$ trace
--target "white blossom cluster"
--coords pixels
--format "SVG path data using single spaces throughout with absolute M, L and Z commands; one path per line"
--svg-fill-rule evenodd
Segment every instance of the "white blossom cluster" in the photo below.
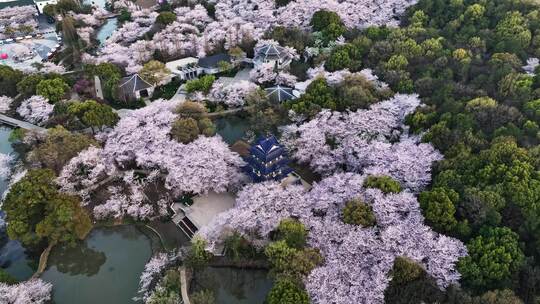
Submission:
M 224 104 L 230 107 L 241 107 L 245 105 L 245 97 L 250 93 L 258 89 L 258 86 L 251 82 L 244 80 L 240 80 L 228 85 L 218 81 L 215 81 L 209 94 L 209 99 L 214 102 Z
M 142 63 L 149 61 L 152 57 L 154 50 L 151 41 L 137 40 L 148 32 L 154 24 L 158 14 L 150 10 L 136 10 L 131 13 L 133 21 L 124 23 L 123 26 L 118 29 L 105 41 L 104 46 L 100 50 L 99 56 L 94 57 L 85 53 L 82 58 L 85 63 L 96 63 L 109 62 L 126 67 L 127 73 L 135 73 L 142 67 Z
M 51 300 L 52 283 L 51 284 L 40 279 L 30 279 L 30 280 L 13 285 L 8 285 L 4 283 L 0 283 L 0 303 L 7 304 L 44 304 Z
M 145 266 L 143 271 L 140 277 L 138 294 L 142 295 L 142 299 L 145 300 L 152 294 L 150 288 L 152 284 L 156 279 L 166 268 L 175 258 L 165 253 L 158 253 L 149 260 Z
M 242 176 L 239 169 L 244 163 L 237 153 L 232 152 L 220 136 L 208 137 L 201 136 L 192 143 L 185 145 L 178 142 L 171 138 L 170 131 L 176 116 L 172 111 L 177 104 L 169 101 L 154 101 L 150 106 L 134 111 L 120 120 L 114 129 L 107 136 L 104 148 L 104 157 L 121 168 L 134 163 L 139 167 L 145 169 L 158 169 L 166 173 L 165 186 L 176 193 L 188 192 L 199 193 L 205 193 L 211 190 L 218 192 L 226 191 L 228 187 L 238 182 Z
M 130 74 L 136 72 L 144 62 L 150 60 L 154 51 L 159 50 L 163 54 L 172 58 L 191 56 L 201 57 L 222 47 L 229 49 L 243 42 L 258 41 L 269 28 L 278 25 L 307 27 L 314 12 L 323 9 L 334 11 L 340 15 L 346 25 L 350 27 L 363 27 L 374 24 L 396 24 L 395 16 L 403 13 L 406 8 L 416 2 L 416 0 L 347 0 L 343 1 L 331 0 L 299 0 L 290 2 L 287 6 L 276 8 L 274 0 L 225 0 L 215 2 L 216 20 L 212 19 L 205 8 L 199 4 L 189 7 L 181 7 L 176 9 L 177 20 L 156 33 L 150 41 L 139 39 L 151 29 L 158 14 L 147 10 L 138 10 L 131 7 L 133 21 L 126 23 L 107 40 L 98 57 L 86 54 L 82 57 L 86 63 L 111 62 L 125 66 Z M 113 4 L 120 7 L 127 6 L 126 1 L 117 1 Z
M 209 249 L 214 249 L 223 239 L 227 232 L 238 231 L 259 247 L 269 242 L 269 233 L 274 230 L 282 219 L 292 217 L 298 218 L 309 230 L 308 245 L 320 250 L 324 258 L 324 264 L 313 270 L 304 282 L 313 303 L 384 303 L 384 292 L 390 279 L 389 273 L 397 256 L 406 256 L 418 262 L 434 277 L 441 288 L 457 282 L 461 276 L 455 269 L 456 261 L 466 254 L 466 247 L 459 241 L 436 233 L 424 224 L 419 204 L 413 193 L 407 190 L 397 194 L 383 194 L 379 189 L 363 189 L 363 183 L 365 176 L 352 173 L 341 173 L 329 177 L 314 185 L 311 191 L 305 190 L 302 186 L 290 185 L 286 187 L 275 182 L 268 182 L 247 186 L 238 195 L 235 207 L 214 219 L 210 225 L 201 229 L 199 233 L 208 240 Z M 342 210 L 346 202 L 357 197 L 372 206 L 378 224 L 373 227 L 364 227 L 345 224 L 342 220 Z
M 526 65 L 522 67 L 523 69 L 528 75 L 533 76 L 535 75 L 535 70 L 540 64 L 540 59 L 538 58 L 533 58 L 535 57 L 527 59 Z
M 276 70 L 275 66 L 271 63 L 264 63 L 254 67 L 250 72 L 249 76 L 251 81 L 260 84 L 271 84 L 282 85 L 290 87 L 294 87 L 297 82 L 297 77 L 289 73 L 284 71 Z
M 324 77 L 329 85 L 335 86 L 344 81 L 347 77 L 359 75 L 364 77 L 367 80 L 373 83 L 376 87 L 381 88 L 385 88 L 389 86 L 380 80 L 376 75 L 374 75 L 372 69 L 364 69 L 358 72 L 352 73 L 348 69 L 340 70 L 333 72 L 329 72 L 324 69 L 324 66 L 320 66 L 315 68 L 308 69 L 307 74 L 309 78 L 309 83 L 318 77 Z
M 40 64 L 37 71 L 38 73 L 47 74 L 52 73 L 61 74 L 66 72 L 66 70 L 64 66 L 57 64 L 56 64 L 53 62 L 45 62 L 41 64 Z
M 98 219 L 130 217 L 139 220 L 151 219 L 157 216 L 163 216 L 167 214 L 167 208 L 169 201 L 168 196 L 160 195 L 155 204 L 150 201 L 145 192 L 153 183 L 159 183 L 159 170 L 150 171 L 145 178 L 135 178 L 135 170 L 121 171 L 105 161 L 102 149 L 92 146 L 75 156 L 63 169 L 56 181 L 63 192 L 80 196 L 84 205 L 89 205 L 92 192 L 99 189 L 95 185 L 114 181 L 114 186 L 107 187 L 106 192 L 110 195 L 104 203 L 93 205 L 93 214 Z
M 181 144 L 170 137 L 171 124 L 177 117 L 172 111 L 177 104 L 169 101 L 158 100 L 146 107 L 132 112 L 120 120 L 116 127 L 108 133 L 103 133 L 98 136 L 104 143 L 104 148 L 91 147 L 81 152 L 65 166 L 56 181 L 64 192 L 78 195 L 83 198 L 83 203 L 88 204 L 91 193 L 97 184 L 115 180 L 114 186 L 108 187 L 109 198 L 103 203 L 95 206 L 93 211 L 96 218 L 121 218 L 127 216 L 137 219 L 145 219 L 166 215 L 169 199 L 167 195 L 151 200 L 147 197 L 145 189 L 163 180 L 166 188 L 176 194 L 180 194 L 184 192 L 203 193 L 210 191 L 222 192 L 236 186 L 242 178 L 240 169 L 244 163 L 236 153 L 232 152 L 219 136 L 211 137 L 201 137 L 187 145 Z M 147 176 L 142 179 L 133 177 L 137 170 L 130 170 L 134 165 Z
M 4 180 L 8 179 L 10 175 L 12 170 L 12 166 L 14 159 L 13 155 L 10 154 L 0 153 L 0 180 Z
M 73 14 L 72 12 L 71 16 L 75 19 L 74 20 L 82 22 L 87 26 L 92 27 L 98 27 L 102 25 L 106 20 L 106 18 L 105 18 L 109 13 L 104 9 L 100 7 L 96 6 L 94 6 L 91 13 L 87 14 Z
M 155 214 L 152 204 L 146 203 L 141 185 L 131 184 L 130 190 L 130 194 L 123 193 L 123 188 L 116 186 L 110 186 L 107 191 L 112 194 L 105 203 L 97 206 L 93 209 L 93 213 L 96 219 L 101 220 L 109 218 L 121 219 L 128 216 L 136 220 L 141 220 L 150 219 Z
M 270 27 L 279 25 L 290 27 L 297 26 L 304 27 L 308 27 L 312 17 L 315 12 L 321 10 L 327 10 L 336 12 L 341 18 L 346 26 L 361 28 L 371 25 L 397 25 L 397 21 L 393 18 L 404 13 L 406 8 L 416 3 L 416 0 L 345 0 L 341 1 L 335 0 L 300 0 L 292 1 L 284 7 L 276 8 L 275 1 L 271 0 L 214 0 L 216 7 L 216 16 L 218 20 L 228 20 L 239 17 L 248 22 L 252 23 L 257 27 L 265 30 Z
M 91 43 L 91 38 L 93 35 L 95 31 L 96 30 L 92 27 L 90 26 L 87 26 L 83 27 L 76 28 L 78 36 L 84 41 L 87 43 Z
M 34 29 L 38 25 L 33 16 L 38 13 L 36 7 L 32 5 L 26 5 L 28 6 L 23 6 L 7 7 L 0 10 L 0 39 L 8 38 L 5 31 L 8 26 L 17 32 L 19 27 L 25 25 L 30 26 Z
M 9 110 L 11 105 L 13 101 L 13 98 L 6 96 L 0 96 L 0 113 L 5 113 Z
M 352 112 L 336 112 L 324 110 L 310 121 L 300 125 L 291 125 L 284 128 L 283 142 L 289 149 L 293 157 L 302 163 L 307 163 L 317 172 L 326 175 L 339 171 L 344 167 L 346 171 L 360 172 L 368 172 L 389 175 L 398 180 L 407 187 L 416 191 L 420 190 L 429 183 L 431 162 L 442 159 L 442 155 L 429 144 L 419 143 L 419 138 L 400 134 L 405 116 L 415 110 L 420 103 L 418 95 L 409 95 L 397 94 L 391 99 L 372 105 L 369 109 Z M 393 143 L 397 139 L 401 140 Z
M 62 191 L 73 195 L 77 195 L 82 198 L 84 203 L 87 203 L 89 199 L 89 194 L 87 190 L 107 178 L 108 176 L 115 175 L 117 170 L 114 166 L 108 166 L 102 156 L 102 149 L 94 146 L 92 146 L 82 151 L 78 155 L 70 160 L 63 168 L 57 179 L 57 183 L 61 186 Z
M 39 95 L 35 95 L 23 101 L 17 109 L 18 114 L 22 117 L 27 121 L 34 124 L 41 125 L 47 121 L 53 111 L 54 106 L 49 103 L 47 99 Z

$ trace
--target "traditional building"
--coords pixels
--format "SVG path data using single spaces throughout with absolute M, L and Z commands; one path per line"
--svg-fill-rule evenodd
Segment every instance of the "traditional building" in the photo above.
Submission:
M 220 72 L 221 72 L 220 66 L 220 62 L 231 64 L 231 58 L 228 54 L 224 53 L 220 53 L 218 54 L 201 58 L 198 61 L 198 66 L 203 69 L 202 70 L 204 74 L 216 74 Z
M 57 0 L 34 0 L 34 2 L 37 7 L 40 14 L 43 14 L 43 9 L 44 9 L 46 5 L 53 5 L 57 4 Z
M 261 65 L 265 63 L 270 63 L 274 65 L 279 69 L 287 67 L 291 63 L 293 58 L 286 49 L 278 45 L 274 44 L 267 44 L 255 48 L 254 51 L 255 55 L 253 59 L 253 64 L 256 66 Z
M 166 63 L 166 67 L 170 70 L 174 79 L 185 81 L 197 78 L 202 71 L 198 64 L 198 59 L 193 57 L 188 57 L 169 62 Z
M 120 80 L 118 88 L 119 92 L 118 91 L 119 98 L 125 102 L 133 101 L 142 98 L 150 97 L 153 93 L 155 87 L 144 80 L 137 74 L 133 74 L 133 75 L 125 77 Z
M 222 53 L 214 55 L 200 58 L 188 57 L 166 63 L 166 67 L 170 70 L 174 79 L 175 78 L 184 81 L 195 79 L 202 75 L 216 74 L 221 72 L 220 66 L 220 62 L 231 63 L 231 57 L 227 54 Z
M 271 180 L 279 181 L 288 176 L 293 170 L 288 166 L 289 162 L 285 148 L 280 144 L 274 136 L 260 137 L 251 147 L 249 156 L 246 157 L 247 166 L 245 168 L 246 173 L 251 177 L 254 182 L 261 182 Z

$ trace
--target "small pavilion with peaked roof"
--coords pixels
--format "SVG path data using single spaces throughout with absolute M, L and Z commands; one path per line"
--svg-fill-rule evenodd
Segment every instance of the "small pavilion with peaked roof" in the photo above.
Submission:
M 285 86 L 277 85 L 278 86 L 267 88 L 265 89 L 266 95 L 269 99 L 271 101 L 275 103 L 281 103 L 290 100 L 295 99 L 298 97 L 299 93 L 293 89 Z
M 128 76 L 121 79 L 118 86 L 120 99 L 126 102 L 132 101 L 137 99 L 149 97 L 153 94 L 154 86 L 144 80 L 137 74 L 132 75 Z
M 245 168 L 246 173 L 249 175 L 254 182 L 261 182 L 271 180 L 280 181 L 293 171 L 289 166 L 289 160 L 285 148 L 277 140 L 273 135 L 265 137 L 260 137 L 250 148 L 250 153 L 246 158 L 247 165 Z
M 254 49 L 254 55 L 253 62 L 255 66 L 261 65 L 265 63 L 271 63 L 278 68 L 282 68 L 286 67 L 291 63 L 293 59 L 287 50 L 279 45 L 270 43 L 271 44 L 265 44 Z

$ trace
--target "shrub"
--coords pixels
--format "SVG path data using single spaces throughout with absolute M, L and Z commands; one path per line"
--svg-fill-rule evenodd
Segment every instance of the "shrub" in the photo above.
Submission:
M 368 176 L 363 185 L 366 188 L 375 188 L 381 190 L 384 194 L 393 193 L 398 193 L 402 191 L 401 185 L 395 180 L 388 176 Z
M 194 237 L 191 242 L 191 246 L 188 254 L 185 261 L 187 266 L 194 268 L 202 268 L 206 267 L 212 255 L 205 250 L 206 245 L 206 241 L 199 237 Z
M 163 11 L 165 12 L 161 12 L 156 19 L 156 23 L 158 23 L 164 25 L 168 25 L 172 23 L 176 20 L 176 16 L 174 13 L 167 11 Z
M 268 295 L 267 300 L 268 304 L 308 304 L 309 302 L 308 296 L 307 292 L 292 280 L 284 279 L 279 279 L 274 285 Z
M 214 294 L 211 290 L 205 289 L 206 290 L 201 290 L 192 294 L 190 297 L 190 299 L 193 304 L 212 304 L 216 303 L 216 299 Z
M 365 203 L 358 199 L 354 199 L 348 202 L 347 202 L 343 210 L 343 222 L 353 225 L 357 225 L 361 226 L 366 227 L 374 226 L 376 223 L 376 219 L 371 207 Z
M 187 81 L 185 85 L 185 88 L 188 93 L 192 93 L 198 91 L 207 94 L 210 90 L 213 84 L 216 79 L 214 75 L 206 75 L 202 77 L 201 78 Z
M 284 240 L 288 246 L 294 248 L 299 249 L 303 248 L 306 244 L 307 231 L 303 224 L 299 221 L 295 219 L 283 219 L 279 224 L 276 230 L 276 238 L 279 240 Z

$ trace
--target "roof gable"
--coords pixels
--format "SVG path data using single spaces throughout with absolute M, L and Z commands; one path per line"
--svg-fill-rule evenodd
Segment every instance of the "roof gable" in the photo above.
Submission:
M 288 55 L 287 51 L 282 47 L 278 45 L 274 44 L 267 44 L 259 47 L 255 49 L 255 58 L 268 59 L 274 59 L 276 58 L 281 59 L 287 57 Z
M 122 78 L 119 83 L 119 88 L 121 88 L 124 92 L 128 92 L 130 93 L 138 91 L 152 87 L 153 86 L 141 78 L 138 74 L 133 74 L 133 75 Z
M 266 88 L 265 91 L 267 94 L 266 96 L 272 100 L 272 101 L 279 102 L 295 99 L 296 97 L 293 92 L 292 88 L 285 87 L 283 86 L 278 85 L 270 88 Z

